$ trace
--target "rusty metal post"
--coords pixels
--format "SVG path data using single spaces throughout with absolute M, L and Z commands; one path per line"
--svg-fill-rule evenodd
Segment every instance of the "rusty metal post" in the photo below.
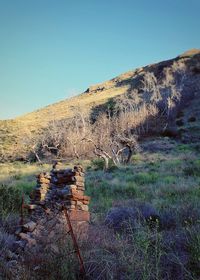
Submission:
M 71 235 L 75 251 L 76 254 L 80 264 L 80 272 L 83 277 L 84 275 L 85 277 L 86 273 L 82 257 L 80 251 L 76 238 L 74 234 L 70 219 L 68 213 L 67 209 L 64 205 L 63 207 L 64 213 L 68 224 L 69 230 L 70 235 Z
M 20 223 L 21 227 L 24 223 L 24 213 L 23 208 L 24 210 L 24 194 L 23 192 L 22 197 L 21 203 L 20 216 L 21 216 Z

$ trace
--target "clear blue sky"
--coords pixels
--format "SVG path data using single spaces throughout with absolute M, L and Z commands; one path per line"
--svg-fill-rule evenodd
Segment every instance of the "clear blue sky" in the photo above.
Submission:
M 128 70 L 154 62 L 174 57 L 188 49 L 200 47 L 200 0 L 85 0 L 0 0 L 0 119 L 11 118 L 26 113 L 84 91 L 92 84 L 102 82 Z

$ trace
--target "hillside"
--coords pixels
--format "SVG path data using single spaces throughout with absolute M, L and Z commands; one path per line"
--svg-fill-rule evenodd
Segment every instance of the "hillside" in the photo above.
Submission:
M 0 121 L 0 153 L 6 153 L 18 143 L 18 139 L 24 135 L 27 131 L 34 132 L 46 127 L 49 122 L 53 120 L 70 119 L 74 114 L 77 109 L 86 111 L 88 114 L 96 112 L 107 104 L 110 100 L 114 100 L 119 96 L 130 92 L 135 89 L 141 90 L 141 82 L 146 72 L 153 72 L 158 81 L 162 80 L 164 69 L 172 66 L 174 62 L 182 62 L 186 67 L 186 71 L 187 79 L 181 94 L 186 97 L 182 109 L 186 110 L 185 115 L 188 115 L 188 118 L 192 117 L 189 112 L 194 110 L 189 105 L 191 100 L 196 99 L 191 106 L 195 106 L 195 114 L 199 117 L 199 107 L 198 107 L 200 84 L 200 50 L 193 49 L 195 50 L 190 50 L 179 56 L 173 59 L 150 65 L 127 72 L 103 83 L 89 87 L 85 92 L 75 97 L 70 98 L 48 106 L 33 112 L 11 120 Z M 191 128 L 191 125 L 187 125 L 187 130 Z M 192 123 L 193 130 L 195 130 L 194 126 Z M 195 122 L 196 127 L 198 122 Z M 196 128 L 197 131 L 200 128 Z
M 103 280 L 107 279 L 170 280 L 196 280 L 200 278 L 200 118 L 200 51 L 190 50 L 177 58 L 128 72 L 109 81 L 89 88 L 81 95 L 15 119 L 1 122 L 1 137 L 2 145 L 14 157 L 18 151 L 24 162 L 0 162 L 0 245 L 0 279 L 74 279 Z M 85 232 L 79 231 L 77 239 L 85 270 L 86 277 L 82 276 L 77 260 L 66 224 L 60 216 L 63 205 L 69 211 L 77 211 L 77 215 L 91 216 Z M 23 146 L 29 145 L 25 136 L 31 130 L 35 130 L 30 136 L 32 150 L 36 145 L 41 159 L 40 164 L 36 163 L 29 157 L 23 158 Z M 134 139 L 140 148 L 131 153 L 130 161 L 120 161 L 115 164 L 115 160 L 124 158 L 115 156 L 119 150 L 130 148 Z M 88 130 L 98 152 L 104 153 L 109 161 L 106 170 L 104 157 L 94 153 L 91 158 L 92 144 L 83 142 L 84 130 Z M 42 140 L 55 149 L 59 143 L 61 154 L 50 153 L 50 157 L 43 157 Z M 153 107 L 159 109 L 153 116 L 144 110 Z M 88 114 L 81 119 L 77 119 L 76 109 Z M 83 226 L 84 221 L 77 220 L 77 224 L 73 220 L 73 231 L 78 225 Z M 48 164 L 55 158 L 63 161 L 56 164 Z M 114 111 L 121 105 L 121 111 Z M 117 137 L 120 133 L 123 143 Z M 58 120 L 49 124 L 50 119 Z M 22 211 L 22 201 L 26 202 Z M 59 157 L 65 151 L 64 158 Z M 165 107 L 171 103 L 173 107 Z M 20 139 L 25 141 L 19 145 Z M 171 98 L 175 92 L 175 99 Z M 10 155 L 9 160 L 14 160 Z

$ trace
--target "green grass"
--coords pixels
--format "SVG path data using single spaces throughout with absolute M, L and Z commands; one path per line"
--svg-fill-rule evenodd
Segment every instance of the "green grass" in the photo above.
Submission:
M 200 159 L 197 152 L 192 151 L 189 147 L 176 149 L 167 154 L 163 152 L 141 154 L 134 159 L 132 164 L 105 172 L 101 170 L 102 166 L 99 160 L 92 162 L 83 162 L 86 169 L 86 194 L 91 196 L 90 210 L 91 214 L 91 230 L 95 231 L 89 236 L 89 241 L 82 244 L 82 253 L 85 261 L 89 279 L 116 279 L 120 274 L 123 279 L 162 279 L 163 271 L 162 260 L 169 254 L 183 270 L 184 279 L 196 280 L 200 277 L 199 254 L 200 198 Z M 104 226 L 104 220 L 109 209 L 114 206 L 132 206 L 135 202 L 148 203 L 162 215 L 166 216 L 167 224 L 174 224 L 175 229 L 171 228 L 158 231 L 152 231 L 146 226 L 138 224 L 136 230 L 123 234 L 116 233 Z M 36 183 L 35 175 L 42 171 L 51 169 L 49 165 L 40 166 L 36 165 L 26 165 L 17 163 L 1 165 L 0 172 L 1 185 L 0 190 L 1 201 L 5 201 L 1 209 L 2 213 L 18 212 L 20 199 L 23 191 L 27 200 L 29 194 Z M 176 247 L 179 242 L 183 242 L 190 261 L 185 265 L 179 255 L 182 249 Z M 67 269 L 67 260 L 65 265 L 59 266 L 59 271 Z M 173 280 L 173 274 L 170 274 L 169 278 Z M 48 271 L 48 264 L 44 269 Z M 88 165 L 93 167 L 87 169 Z
M 25 202 L 29 203 L 29 196 L 31 192 L 36 185 L 36 175 L 42 171 L 50 170 L 50 166 L 46 164 L 42 165 L 25 164 L 16 162 L 12 164 L 0 164 L 0 211 L 1 215 L 6 216 L 10 213 L 14 212 L 19 213 L 20 211 L 20 207 L 22 198 L 22 194 L 24 194 Z

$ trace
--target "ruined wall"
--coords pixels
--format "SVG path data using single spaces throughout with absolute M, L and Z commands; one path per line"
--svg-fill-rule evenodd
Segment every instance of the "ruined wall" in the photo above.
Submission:
M 29 214 L 27 215 L 17 233 L 19 238 L 24 241 L 25 246 L 30 246 L 46 244 L 46 246 L 54 244 L 65 236 L 69 229 L 66 218 L 63 211 L 63 206 L 67 208 L 72 226 L 77 237 L 83 238 L 87 231 L 88 224 L 90 217 L 88 206 L 90 199 L 90 197 L 84 195 L 85 188 L 84 179 L 84 172 L 82 166 L 76 166 L 72 169 L 60 169 L 60 164 L 55 164 L 50 173 L 40 173 L 37 177 L 37 185 L 31 194 L 31 200 L 29 205 L 24 205 L 24 208 L 28 209 Z

